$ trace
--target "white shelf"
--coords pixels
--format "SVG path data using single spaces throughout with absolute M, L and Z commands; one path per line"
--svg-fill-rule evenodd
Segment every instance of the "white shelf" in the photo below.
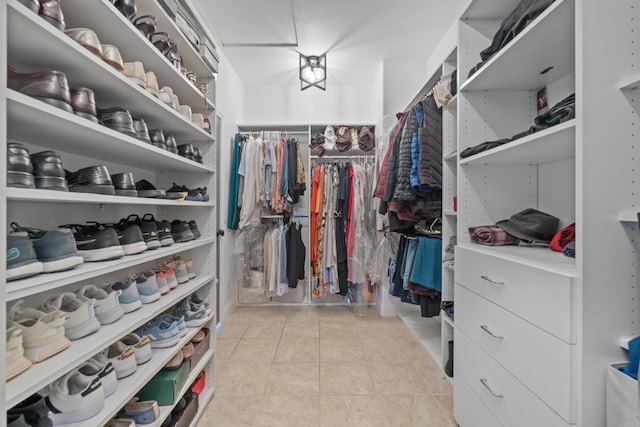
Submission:
M 502 145 L 493 149 L 460 160 L 460 165 L 485 164 L 542 164 L 575 158 L 575 143 L 576 121 L 574 119 Z
M 619 214 L 619 218 L 618 218 L 620 222 L 630 222 L 637 223 L 638 221 L 638 212 L 640 212 L 640 208 L 634 210 L 624 211 Z
M 565 256 L 560 252 L 555 252 L 548 248 L 544 247 L 496 246 L 494 247 L 468 243 L 457 245 L 460 247 L 509 261 L 573 278 L 578 276 L 575 259 Z
M 455 329 L 454 321 L 443 311 L 441 309 L 440 317 L 444 323 L 448 325 L 452 328 Z
M 215 139 L 200 127 L 163 103 L 88 50 L 29 10 L 16 0 L 8 0 L 7 16 L 8 28 L 8 63 L 23 71 L 33 71 L 43 69 L 55 69 L 65 73 L 71 87 L 84 86 L 91 88 L 94 92 L 98 108 L 104 108 L 120 106 L 126 108 L 136 117 L 144 118 L 150 129 L 160 128 L 167 133 L 173 134 L 179 142 L 210 142 Z
M 159 169 L 169 171 L 214 173 L 214 169 L 121 133 L 77 116 L 13 90 L 7 88 L 8 139 L 39 145 L 44 144 L 49 149 L 58 150 L 114 162 L 138 168 Z M 47 139 L 42 138 L 43 128 L 47 133 Z
M 116 260 L 100 262 L 92 262 L 84 263 L 74 269 L 63 272 L 55 273 L 41 274 L 27 278 L 9 282 L 5 284 L 6 294 L 6 301 L 14 301 L 32 295 L 54 289 L 80 281 L 123 270 L 151 261 L 168 257 L 181 252 L 206 246 L 214 243 L 216 238 L 202 238 L 191 242 L 177 243 L 168 247 L 144 252 L 138 255 L 126 256 Z
M 445 261 L 447 262 L 443 262 L 443 267 L 448 270 L 453 271 L 455 271 L 455 266 L 449 261 Z
M 457 217 L 458 213 L 457 212 L 445 210 L 444 212 L 443 210 L 443 215 L 448 216 Z
M 459 90 L 463 91 L 504 90 L 522 90 L 535 91 L 558 79 L 575 71 L 575 25 L 574 0 L 556 0 L 506 46 L 499 51 L 479 70 L 464 82 Z M 550 67 L 554 68 L 543 74 L 539 74 Z
M 195 368 L 191 370 L 189 375 L 184 385 L 180 391 L 177 395 L 179 399 L 187 392 L 200 373 L 203 371 L 206 365 L 212 358 L 215 352 L 215 349 L 211 349 L 206 352 L 202 358 L 195 367 Z M 169 417 L 171 416 L 171 413 L 175 406 L 174 404 L 169 406 L 160 406 L 160 416 L 157 422 L 159 426 Z
M 445 161 L 453 161 L 457 160 L 458 156 L 458 154 L 457 150 L 446 155 L 444 158 Z
M 626 350 L 629 350 L 629 342 L 634 339 L 636 338 L 634 337 L 622 337 L 624 338 L 620 338 L 619 343 L 620 347 Z
M 640 73 L 636 73 L 636 74 L 630 76 L 622 80 L 619 84 L 619 88 L 622 90 L 632 90 L 637 88 L 640 87 Z
M 8 200 L 27 202 L 47 202 L 64 203 L 87 204 L 115 204 L 132 205 L 155 206 L 192 207 L 203 207 L 207 208 L 214 207 L 214 202 L 177 201 L 175 200 L 133 197 L 105 195 L 89 193 L 69 192 L 64 192 L 52 190 L 31 189 L 13 188 L 9 187 L 4 190 Z
M 145 364 L 138 366 L 136 373 L 128 377 L 118 381 L 118 390 L 105 401 L 105 406 L 101 412 L 88 420 L 75 423 L 63 424 L 61 426 L 72 427 L 103 426 L 120 411 L 123 406 L 147 383 L 172 359 L 175 354 L 197 334 L 200 328 L 189 328 L 187 334 L 175 346 L 164 349 L 157 349 L 153 350 L 153 356 L 151 360 Z M 155 424 L 160 426 L 160 423 Z
M 467 9 L 463 13 L 461 19 L 466 20 L 472 19 L 475 20 L 502 20 L 510 14 L 520 2 L 519 0 L 474 0 L 469 2 Z
M 82 27 L 90 28 L 95 31 L 102 43 L 111 44 L 117 47 L 126 62 L 136 60 L 142 61 L 146 71 L 153 71 L 156 75 L 160 86 L 170 86 L 178 96 L 181 104 L 191 105 L 193 112 L 203 112 L 213 109 L 213 104 L 203 96 L 201 92 L 161 54 L 155 46 L 138 30 L 107 0 L 95 0 L 89 2 L 85 0 L 65 0 L 64 14 L 67 28 Z M 150 14 L 155 15 L 158 21 L 158 31 L 168 31 L 173 41 L 179 42 L 177 35 L 178 31 L 168 27 L 163 19 L 155 9 L 151 14 L 142 9 L 149 7 L 163 9 L 154 1 L 137 2 L 138 16 Z M 189 71 L 194 69 L 202 79 L 211 78 L 211 72 L 207 72 L 206 66 L 199 57 L 196 65 L 190 66 L 195 62 L 192 57 L 179 46 L 179 52 L 182 56 Z
M 73 341 L 69 347 L 56 355 L 42 362 L 33 365 L 25 372 L 7 383 L 6 388 L 6 407 L 10 408 L 90 358 L 128 333 L 139 327 L 176 304 L 214 279 L 214 276 L 210 275 L 193 279 L 177 288 L 153 304 L 146 304 L 141 308 L 125 316 L 113 324 L 101 326 L 99 331 L 87 337 Z M 164 359 L 160 357 L 153 357 L 150 367 L 159 364 L 158 371 L 171 358 L 173 354 Z M 132 385 L 121 389 L 130 389 L 135 384 L 139 384 L 139 388 L 147 381 L 142 381 L 136 376 L 132 380 Z M 130 395 L 124 402 L 128 401 Z

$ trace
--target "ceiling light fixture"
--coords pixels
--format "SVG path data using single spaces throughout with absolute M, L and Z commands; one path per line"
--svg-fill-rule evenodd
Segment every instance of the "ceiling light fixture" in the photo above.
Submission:
M 326 54 L 319 56 L 306 56 L 300 53 L 299 60 L 299 76 L 301 83 L 301 91 L 312 87 L 316 87 L 322 90 L 326 90 Z

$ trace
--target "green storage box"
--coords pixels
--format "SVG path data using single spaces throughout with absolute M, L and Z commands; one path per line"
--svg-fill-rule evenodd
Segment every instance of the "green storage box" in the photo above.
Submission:
M 173 405 L 179 397 L 178 395 L 185 384 L 189 375 L 189 362 L 182 364 L 179 369 L 171 371 L 161 371 L 152 378 L 140 391 L 137 395 L 142 401 L 151 400 L 157 401 L 159 406 Z

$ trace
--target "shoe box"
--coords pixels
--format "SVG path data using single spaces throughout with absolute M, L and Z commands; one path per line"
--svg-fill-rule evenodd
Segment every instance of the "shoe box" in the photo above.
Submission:
M 152 400 L 157 401 L 159 406 L 163 406 L 174 405 L 176 401 L 180 398 L 179 393 L 184 386 L 189 375 L 190 369 L 189 363 L 185 362 L 177 370 L 167 371 L 161 371 L 152 378 L 140 391 L 137 395 L 141 401 Z
M 194 346 L 194 353 L 189 362 L 184 363 L 190 363 L 190 371 L 194 369 L 207 351 L 209 350 L 210 346 L 210 330 L 207 328 L 203 328 L 202 331 L 206 334 L 203 340 Z

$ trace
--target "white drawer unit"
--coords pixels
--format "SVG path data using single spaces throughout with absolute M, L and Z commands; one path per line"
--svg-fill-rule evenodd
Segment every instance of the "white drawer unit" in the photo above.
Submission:
M 464 427 L 504 427 L 471 389 L 464 379 L 459 376 L 457 372 L 454 373 L 454 417 L 459 426 Z
M 475 393 L 504 426 L 515 427 L 566 427 L 572 425 L 568 423 L 548 406 L 544 402 L 501 366 L 479 347 L 463 332 L 459 330 L 456 335 L 456 345 L 455 358 L 456 376 L 461 376 L 469 385 Z
M 565 419 L 570 422 L 575 422 L 576 414 L 576 399 L 575 386 L 576 382 L 575 345 L 568 344 L 527 322 L 458 284 L 455 289 L 456 301 L 456 326 L 507 370 Z
M 456 248 L 456 281 L 467 288 L 568 343 L 576 344 L 576 281 L 575 277 L 531 266 L 491 254 L 489 249 L 483 247 L 475 248 L 471 245 Z M 533 248 L 511 248 L 515 250 L 526 251 Z M 539 247 L 530 253 L 537 253 Z M 495 254 L 502 254 L 498 249 Z

